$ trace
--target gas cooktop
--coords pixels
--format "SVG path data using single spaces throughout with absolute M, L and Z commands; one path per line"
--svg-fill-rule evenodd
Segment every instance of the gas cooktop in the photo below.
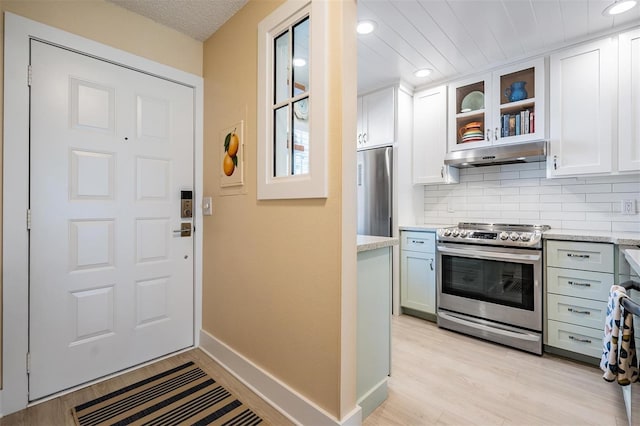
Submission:
M 506 224 L 472 223 L 461 222 L 456 226 L 443 228 L 439 228 L 437 234 L 437 240 L 443 242 L 467 243 L 474 244 L 536 248 L 542 248 L 542 233 L 551 227 L 546 225 Z

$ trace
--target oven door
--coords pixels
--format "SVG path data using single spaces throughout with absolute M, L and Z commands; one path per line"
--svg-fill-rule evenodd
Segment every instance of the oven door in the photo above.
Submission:
M 443 309 L 509 325 L 542 332 L 542 250 L 536 250 L 457 244 L 447 244 L 439 243 L 438 248 L 438 308 Z

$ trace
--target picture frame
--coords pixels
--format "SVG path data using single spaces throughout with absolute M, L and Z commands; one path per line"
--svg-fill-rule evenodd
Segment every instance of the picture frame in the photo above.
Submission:
M 220 155 L 218 165 L 220 173 L 220 187 L 231 187 L 244 185 L 244 120 L 241 120 L 236 123 L 220 131 L 219 136 Z

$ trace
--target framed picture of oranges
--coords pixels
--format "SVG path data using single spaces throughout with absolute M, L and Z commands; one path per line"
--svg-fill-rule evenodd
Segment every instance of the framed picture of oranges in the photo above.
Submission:
M 242 120 L 220 132 L 220 145 L 221 149 L 220 164 L 220 174 L 221 178 L 220 183 L 220 187 L 240 186 L 244 183 L 243 179 L 244 163 L 243 129 L 244 121 Z

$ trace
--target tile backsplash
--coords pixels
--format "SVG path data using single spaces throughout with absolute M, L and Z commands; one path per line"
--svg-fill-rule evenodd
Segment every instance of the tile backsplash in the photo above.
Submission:
M 460 169 L 460 184 L 424 186 L 424 223 L 455 224 L 462 221 L 475 222 L 547 224 L 554 228 L 589 230 L 640 232 L 640 175 L 546 179 L 546 162 L 541 162 Z M 622 200 L 633 200 L 635 213 L 631 215 L 622 215 Z

